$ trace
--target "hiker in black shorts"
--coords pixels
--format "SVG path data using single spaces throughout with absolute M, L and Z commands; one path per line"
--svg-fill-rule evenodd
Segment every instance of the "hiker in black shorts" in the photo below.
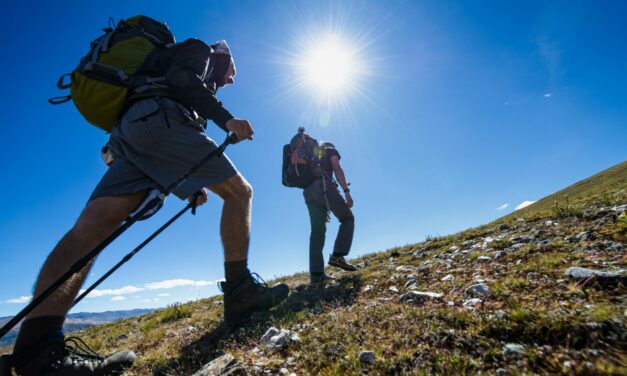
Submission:
M 324 274 L 324 265 L 323 250 L 325 241 L 326 227 L 329 211 L 341 222 L 334 245 L 333 252 L 330 256 L 328 264 L 348 271 L 356 271 L 356 267 L 348 263 L 345 259 L 350 250 L 353 238 L 354 226 L 354 217 L 351 210 L 353 202 L 345 175 L 340 163 L 341 156 L 332 143 L 326 142 L 317 147 L 317 152 L 320 165 L 319 177 L 311 184 L 304 189 L 303 193 L 309 213 L 311 225 L 311 231 L 309 249 L 309 259 L 311 282 L 316 285 L 323 284 L 330 278 Z M 343 198 L 338 189 L 338 185 L 343 191 L 345 198 Z
M 147 91 L 135 96 L 111 133 L 109 146 L 113 159 L 111 166 L 98 184 L 73 228 L 65 235 L 49 255 L 42 268 L 35 286 L 34 296 L 38 295 L 56 280 L 77 261 L 115 230 L 144 201 L 148 192 L 171 183 L 218 146 L 205 133 L 206 120 L 211 120 L 226 132 L 232 132 L 239 141 L 253 138 L 253 128 L 248 121 L 234 118 L 215 97 L 217 89 L 234 82 L 235 67 L 228 45 L 223 41 L 210 46 L 197 39 L 189 39 L 153 55 L 146 68 L 147 75 L 165 76 L 168 94 Z M 287 297 L 288 287 L 284 284 L 269 287 L 248 271 L 247 262 L 250 231 L 250 215 L 252 199 L 252 188 L 227 157 L 211 160 L 174 191 L 179 198 L 186 199 L 200 190 L 205 193 L 197 200 L 199 205 L 207 201 L 206 187 L 224 200 L 220 229 L 224 250 L 226 281 L 220 284 L 224 297 L 224 321 L 237 323 L 249 317 L 252 312 L 271 308 Z M 89 270 L 90 263 L 32 311 L 23 322 L 15 344 L 10 366 L 20 375 L 101 375 L 120 374 L 134 363 L 135 355 L 129 351 L 122 351 L 105 358 L 82 353 L 65 340 L 60 328 Z

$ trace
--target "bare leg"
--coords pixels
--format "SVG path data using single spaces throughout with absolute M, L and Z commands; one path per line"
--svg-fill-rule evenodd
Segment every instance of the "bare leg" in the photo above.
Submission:
M 247 259 L 250 235 L 251 221 L 252 191 L 252 187 L 239 173 L 223 182 L 209 186 L 210 190 L 222 198 L 224 202 L 221 219 L 220 231 L 224 249 L 225 257 L 225 262 L 241 261 Z
M 49 255 L 40 272 L 36 285 L 34 294 L 36 297 L 64 273 L 77 261 L 84 256 L 116 229 L 140 203 L 147 193 L 144 191 L 130 195 L 102 197 L 95 199 L 88 203 L 74 226 L 61 240 Z M 77 273 L 45 300 L 27 316 L 26 320 L 43 316 L 65 316 L 79 292 L 81 286 L 93 261 Z

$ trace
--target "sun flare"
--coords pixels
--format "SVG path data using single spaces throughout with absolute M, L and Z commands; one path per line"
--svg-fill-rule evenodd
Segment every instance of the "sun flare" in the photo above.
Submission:
M 354 56 L 352 56 L 351 51 L 336 38 L 330 38 L 316 44 L 308 51 L 303 60 L 302 70 L 303 78 L 307 85 L 323 93 L 336 92 L 341 92 L 351 85 L 356 64 Z

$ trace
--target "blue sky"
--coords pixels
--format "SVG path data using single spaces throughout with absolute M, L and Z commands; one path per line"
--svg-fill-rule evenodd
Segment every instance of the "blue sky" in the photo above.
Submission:
M 255 189 L 250 267 L 267 279 L 307 270 L 309 226 L 301 191 L 280 185 L 281 149 L 301 124 L 318 139 L 332 141 L 339 149 L 355 202 L 356 230 L 352 257 L 422 240 L 428 235 L 444 235 L 482 224 L 509 213 L 524 201 L 533 201 L 626 159 L 627 123 L 627 51 L 625 47 L 627 4 L 619 1 L 593 2 L 551 1 L 502 2 L 414 1 L 320 1 L 189 1 L 183 6 L 167 1 L 93 2 L 2 2 L 0 16 L 0 36 L 4 52 L 0 64 L 4 76 L 1 95 L 4 123 L 0 146 L 2 155 L 0 197 L 0 316 L 15 314 L 26 302 L 42 261 L 61 236 L 70 228 L 105 169 L 98 151 L 108 136 L 87 124 L 71 104 L 53 107 L 45 100 L 59 94 L 54 85 L 59 75 L 71 71 L 110 16 L 118 19 L 142 13 L 167 22 L 180 41 L 193 36 L 211 42 L 221 39 L 229 41 L 238 67 L 237 83 L 217 94 L 235 116 L 250 120 L 256 129 L 255 140 L 231 147 L 227 153 Z M 187 214 L 102 285 L 96 296 L 86 299 L 74 311 L 94 311 L 151 307 L 218 294 L 215 282 L 223 277 L 223 258 L 218 232 L 220 201 L 214 197 L 193 217 Z M 345 90 L 322 102 L 315 89 L 303 83 L 296 62 L 306 60 L 308 51 L 330 35 L 341 39 L 359 70 Z M 171 196 L 160 213 L 147 222 L 135 226 L 100 256 L 87 282 L 97 278 L 185 204 Z M 338 223 L 329 224 L 326 254 L 330 252 Z M 210 127 L 207 134 L 221 140 L 224 134 L 216 127 Z

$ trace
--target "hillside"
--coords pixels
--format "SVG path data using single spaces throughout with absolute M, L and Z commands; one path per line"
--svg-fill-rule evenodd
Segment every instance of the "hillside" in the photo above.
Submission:
M 130 375 L 190 375 L 212 360 L 226 353 L 231 354 L 229 375 L 318 375 L 513 374 L 627 374 L 625 317 L 627 310 L 625 282 L 627 230 L 627 161 L 492 223 L 445 237 L 431 238 L 423 242 L 374 253 L 352 261 L 362 268 L 354 274 L 329 270 L 338 280 L 321 290 L 307 286 L 308 274 L 299 274 L 280 279 L 290 285 L 292 292 L 286 302 L 270 313 L 256 315 L 252 323 L 243 328 L 232 328 L 221 323 L 221 296 L 176 306 L 146 315 L 88 329 L 78 334 L 97 351 L 105 353 L 120 349 L 132 349 L 140 356 Z M 572 267 L 588 268 L 607 273 L 584 276 L 585 270 Z M 272 326 L 278 330 L 264 336 Z

